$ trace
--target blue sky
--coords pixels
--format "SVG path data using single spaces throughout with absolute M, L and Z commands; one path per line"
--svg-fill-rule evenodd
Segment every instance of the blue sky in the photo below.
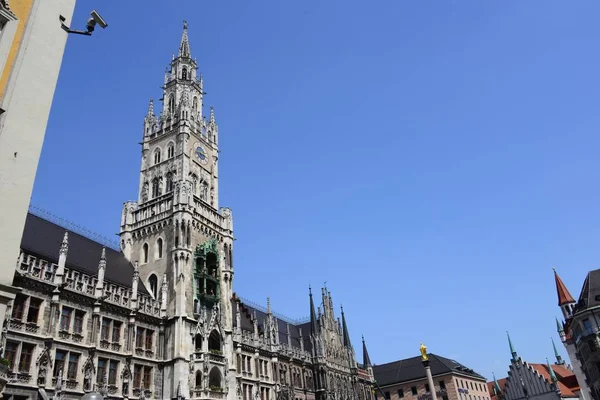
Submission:
M 588 270 L 597 268 L 600 236 L 599 75 L 600 3 L 592 1 L 374 1 L 177 1 L 111 2 L 79 0 L 72 25 L 83 28 L 89 11 L 96 7 L 110 25 L 91 37 L 73 36 L 68 40 L 31 203 L 111 238 L 118 232 L 122 203 L 137 196 L 143 118 L 150 98 L 159 99 L 164 70 L 177 50 L 184 18 L 188 21 L 192 52 L 205 79 L 206 107 L 214 105 L 220 133 L 220 202 L 234 209 L 236 292 L 263 305 L 269 295 L 275 311 L 296 318 L 308 315 L 308 284 L 318 289 L 326 280 L 337 308 L 343 303 L 358 358 L 361 334 L 365 334 L 373 362 L 380 363 L 417 355 L 421 340 L 435 353 L 457 359 L 487 377 L 505 375 L 510 358 L 505 331 L 510 331 L 518 353 L 533 363 L 552 356 L 550 337 L 556 337 L 554 317 L 559 315 L 551 266 L 555 265 L 575 297 Z

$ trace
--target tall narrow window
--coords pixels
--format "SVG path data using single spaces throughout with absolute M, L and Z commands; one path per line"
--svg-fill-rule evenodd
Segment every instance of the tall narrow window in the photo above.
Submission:
M 150 290 L 156 300 L 157 297 L 158 281 L 156 274 L 151 274 L 148 280 L 149 282 Z
M 172 192 L 174 184 L 173 183 L 173 177 L 171 173 L 168 173 L 166 177 L 166 192 Z
M 162 238 L 159 238 L 157 241 L 157 259 L 158 259 L 162 258 L 163 254 L 163 242 Z
M 29 373 L 30 371 L 32 356 L 35 345 L 27 343 L 23 343 L 22 345 L 20 358 L 19 365 L 19 372 Z
M 198 99 L 196 96 L 193 98 L 192 105 L 192 110 L 195 112 L 193 113 L 197 113 L 198 109 Z
M 30 298 L 29 307 L 27 315 L 27 322 L 33 323 L 37 323 L 38 319 L 39 311 L 41 303 L 41 300 L 34 298 Z
M 56 354 L 54 363 L 54 367 L 53 376 L 55 377 L 62 376 L 64 368 L 64 363 L 66 355 L 66 352 L 62 350 L 56 350 Z
M 206 182 L 204 182 L 202 183 L 201 192 L 201 196 L 200 196 L 202 200 L 206 201 L 208 196 L 208 186 Z
M 60 330 L 67 331 L 69 331 L 71 323 L 71 319 L 72 311 L 74 311 L 70 308 L 62 306 L 62 310 L 60 324 Z
M 117 375 L 118 361 L 111 360 L 109 365 L 108 384 L 111 385 L 116 385 Z
M 72 380 L 76 380 L 77 376 L 77 370 L 79 358 L 79 354 L 71 353 L 69 356 L 69 361 L 67 373 L 67 379 Z
M 175 107 L 175 102 L 174 95 L 172 94 L 170 94 L 168 104 L 168 111 L 171 115 L 174 111 Z
M 154 152 L 154 164 L 157 164 L 161 162 L 161 153 L 160 149 L 156 149 Z
M 105 378 L 106 372 L 106 359 L 98 359 L 97 377 L 96 382 L 99 383 L 103 383 Z
M 174 146 L 173 144 L 169 144 L 167 152 L 167 156 L 169 159 L 174 157 Z
M 146 243 L 144 243 L 143 248 L 143 253 L 142 255 L 143 263 L 147 263 L 148 261 L 148 244 Z
M 184 66 L 184 68 L 182 68 L 182 79 L 186 80 L 187 78 L 187 70 Z

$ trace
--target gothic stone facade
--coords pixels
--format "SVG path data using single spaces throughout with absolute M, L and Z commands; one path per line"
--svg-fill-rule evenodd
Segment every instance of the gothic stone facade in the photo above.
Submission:
M 240 301 L 233 291 L 233 223 L 231 209 L 218 207 L 218 129 L 212 107 L 207 121 L 202 114 L 203 82 L 191 53 L 185 24 L 179 50 L 164 78 L 162 110 L 157 118 L 152 101 L 143 124 L 142 157 L 138 201 L 125 202 L 121 219 L 120 250 L 115 250 L 30 212 L 28 216 L 14 283 L 23 289 L 12 306 L 3 331 L 4 358 L 10 380 L 4 395 L 75 398 L 95 389 L 111 398 L 202 399 L 277 400 L 372 399 L 372 369 L 357 364 L 343 313 L 341 320 L 336 318 L 330 292 L 322 290 L 323 307 L 316 310 L 310 293 L 310 321 L 302 324 L 283 321 L 272 313 L 269 303 L 264 311 Z

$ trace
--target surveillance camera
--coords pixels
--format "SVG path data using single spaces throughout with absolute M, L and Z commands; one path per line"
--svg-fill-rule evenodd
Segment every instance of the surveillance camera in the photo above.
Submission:
M 91 19 L 96 23 L 98 23 L 101 27 L 102 28 L 106 28 L 107 26 L 107 24 L 104 19 L 100 16 L 96 10 L 94 10 L 89 14 L 91 15 Z

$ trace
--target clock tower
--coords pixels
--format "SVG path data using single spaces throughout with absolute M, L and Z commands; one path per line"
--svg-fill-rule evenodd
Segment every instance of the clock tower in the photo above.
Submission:
M 143 123 L 142 152 L 138 199 L 124 203 L 120 233 L 121 248 L 126 257 L 138 267 L 140 281 L 155 299 L 161 299 L 163 322 L 160 331 L 159 345 L 165 362 L 162 370 L 164 385 L 163 399 L 181 396 L 188 398 L 207 398 L 210 388 L 224 391 L 229 399 L 234 397 L 235 380 L 231 372 L 236 368 L 225 355 L 233 353 L 231 296 L 232 292 L 233 268 L 232 258 L 233 226 L 231 209 L 219 207 L 218 190 L 218 128 L 212 106 L 207 119 L 203 114 L 203 78 L 197 71 L 197 63 L 191 54 L 187 26 L 185 22 L 178 52 L 165 72 L 159 116 L 152 99 Z M 133 309 L 130 325 L 137 323 Z

